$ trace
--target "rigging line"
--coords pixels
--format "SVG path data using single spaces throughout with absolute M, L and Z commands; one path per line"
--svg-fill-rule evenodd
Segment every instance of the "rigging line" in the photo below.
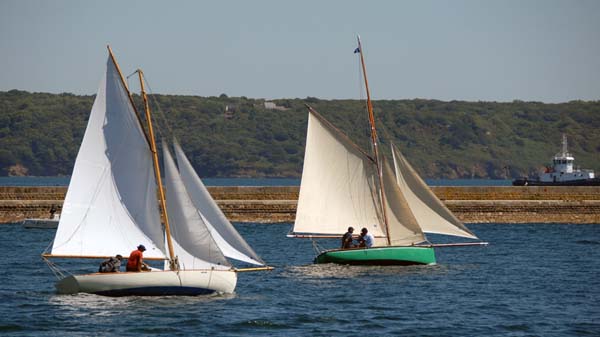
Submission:
M 166 128 L 168 134 L 165 136 L 162 132 L 161 128 L 159 127 L 157 131 L 161 136 L 161 137 L 174 136 L 174 133 L 169 123 L 165 113 L 161 107 L 158 101 L 159 100 L 155 98 L 155 94 L 146 77 L 144 77 L 144 82 L 145 82 L 149 92 L 150 92 L 150 96 L 153 103 L 155 104 L 156 108 L 154 111 L 157 111 L 158 115 L 162 118 L 162 122 Z M 157 125 L 160 126 L 160 124 Z
M 138 70 L 135 70 L 135 71 L 126 77 L 127 85 L 128 89 L 129 88 L 131 87 L 129 82 L 129 78 L 132 76 L 136 75 L 138 72 Z
M 368 116 L 368 103 L 365 94 L 366 90 L 364 85 L 364 75 L 362 71 L 362 66 L 360 56 L 357 59 L 357 67 L 359 91 L 359 101 L 363 101 L 366 114 Z M 362 137 L 363 133 L 370 136 L 370 127 L 367 126 L 362 119 L 363 114 L 356 114 L 355 120 L 355 125 L 361 125 L 365 126 L 360 130 Z M 371 146 L 371 151 L 372 149 L 372 143 Z M 360 144 L 363 145 L 365 144 Z
M 382 130 L 384 135 L 383 139 L 386 140 L 388 140 L 388 142 L 395 142 L 395 138 L 391 135 L 386 125 L 380 117 L 382 114 L 381 110 L 378 114 L 378 117 L 376 117 L 377 122 L 379 127 L 377 131 Z
M 319 254 L 324 250 L 321 247 L 315 239 L 311 239 L 312 244 L 314 251 L 318 254 Z

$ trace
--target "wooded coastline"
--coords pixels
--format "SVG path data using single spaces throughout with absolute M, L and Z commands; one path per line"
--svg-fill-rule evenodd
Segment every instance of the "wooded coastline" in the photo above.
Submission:
M 566 133 L 569 140 L 569 149 L 575 157 L 575 163 L 583 168 L 600 171 L 600 135 L 597 131 L 600 127 L 600 101 L 576 101 L 554 104 L 535 102 L 477 102 L 412 99 L 408 100 L 373 100 L 373 106 L 383 152 L 389 155 L 389 143 L 394 142 L 423 178 L 453 179 L 466 178 L 509 179 L 539 173 L 561 147 L 561 134 Z M 369 129 L 356 127 L 366 123 L 365 103 L 358 100 L 323 100 L 314 97 L 270 100 L 228 96 L 210 97 L 149 94 L 157 126 L 169 137 L 168 130 L 173 130 L 197 172 L 203 177 L 299 178 L 302 170 L 307 114 L 305 103 L 309 104 L 353 139 L 364 139 L 363 148 L 368 149 Z M 25 91 L 12 90 L 0 93 L 0 175 L 57 176 L 70 174 L 87 121 L 94 97 L 69 94 L 30 93 Z M 166 115 L 171 128 L 162 125 Z M 142 104 L 138 96 L 134 95 L 134 102 Z

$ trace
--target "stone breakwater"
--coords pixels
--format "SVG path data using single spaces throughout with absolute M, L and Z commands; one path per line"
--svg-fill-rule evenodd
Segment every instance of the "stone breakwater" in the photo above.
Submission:
M 434 192 L 458 218 L 467 223 L 600 223 L 600 187 L 515 187 L 511 186 L 491 187 L 482 186 L 470 187 L 431 187 Z M 299 189 L 295 187 L 208 187 L 210 193 L 230 220 L 236 222 L 256 222 L 260 223 L 293 222 L 295 214 Z M 53 204 L 60 213 L 67 187 L 0 187 L 0 223 L 18 222 L 27 218 L 47 218 Z

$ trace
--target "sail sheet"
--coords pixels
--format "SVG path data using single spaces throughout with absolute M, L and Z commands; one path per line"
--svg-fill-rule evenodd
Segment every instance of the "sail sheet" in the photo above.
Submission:
M 61 216 L 51 251 L 52 255 L 81 256 L 112 256 L 119 254 L 126 256 L 140 244 L 146 245 L 145 257 L 164 258 L 164 234 L 161 228 L 156 191 L 156 186 L 150 149 L 113 60 L 109 56 L 105 74 L 102 79 L 92 109 L 84 137 L 76 159 L 73 172 L 62 210 Z
M 357 230 L 366 226 L 374 236 L 385 236 L 385 230 L 381 225 L 381 208 L 377 194 L 377 170 L 372 159 L 363 152 L 343 134 L 313 110 L 309 108 L 308 126 L 303 170 L 296 215 L 293 231 L 297 233 L 332 234 L 343 234 L 350 225 Z
M 218 206 L 197 174 L 177 141 L 174 141 L 174 148 L 181 178 L 185 186 L 194 205 L 203 216 L 208 227 L 218 245 L 225 256 L 234 259 L 256 265 L 265 265 L 262 260 L 247 243 L 237 231 Z
M 437 197 L 420 177 L 405 158 L 396 146 L 392 144 L 392 151 L 396 176 L 397 185 L 404 195 L 417 221 L 424 232 L 457 236 L 478 239 Z
M 179 259 L 181 267 L 202 265 L 206 262 L 218 265 L 225 265 L 229 266 L 229 263 L 219 248 L 212 236 L 203 217 L 193 203 L 183 182 L 172 157 L 165 143 L 163 143 L 163 158 L 165 170 L 165 181 L 167 208 L 171 235 L 176 242 L 178 247 L 183 249 L 175 252 Z

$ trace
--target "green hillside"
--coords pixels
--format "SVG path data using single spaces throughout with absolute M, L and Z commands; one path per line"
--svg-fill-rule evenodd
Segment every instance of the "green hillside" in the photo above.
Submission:
M 558 104 L 516 101 L 509 103 L 422 100 L 374 100 L 374 106 L 380 136 L 384 145 L 394 141 L 420 173 L 426 178 L 500 178 L 521 176 L 538 172 L 560 148 L 561 134 L 567 132 L 570 152 L 576 157 L 576 164 L 600 172 L 600 102 L 576 101 Z M 364 102 L 353 100 L 281 99 L 272 101 L 278 106 L 266 108 L 264 100 L 241 97 L 215 97 L 152 95 L 151 100 L 154 118 L 161 135 L 176 135 L 201 177 L 299 177 L 302 169 L 307 113 L 304 104 L 309 104 L 368 150 L 368 128 Z M 68 94 L 33 93 L 12 90 L 0 93 L 0 175 L 34 175 L 41 176 L 70 175 L 94 97 Z

